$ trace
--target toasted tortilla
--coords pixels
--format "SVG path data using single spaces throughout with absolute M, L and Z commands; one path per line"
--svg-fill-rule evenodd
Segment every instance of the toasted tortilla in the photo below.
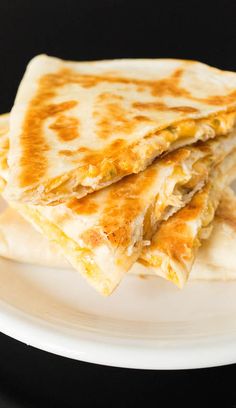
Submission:
M 6 181 L 8 177 L 9 170 L 8 168 L 7 157 L 9 149 L 9 137 L 8 133 L 9 129 L 9 114 L 3 114 L 1 115 L 0 116 L 0 193 L 4 189 L 6 185 Z
M 212 232 L 209 238 L 202 241 L 202 245 L 199 249 L 189 277 L 189 281 L 200 280 L 229 280 L 236 279 L 236 198 L 232 190 L 228 188 L 224 191 L 212 225 Z M 69 268 L 70 265 L 63 256 L 60 255 L 57 245 L 49 241 L 13 209 L 9 207 L 0 214 L 0 256 L 16 261 L 55 268 Z M 129 272 L 141 277 L 158 276 L 153 269 L 144 266 L 139 263 L 135 263 Z
M 217 210 L 216 217 L 210 239 L 205 241 L 197 258 L 198 262 L 214 265 L 223 269 L 236 270 L 236 246 L 235 242 L 236 226 L 236 198 L 233 191 L 229 188 L 224 190 L 222 195 L 220 204 Z M 217 251 L 213 249 L 217 247 Z
M 140 261 L 146 266 L 151 268 L 158 275 L 170 280 L 178 286 L 183 287 L 187 280 L 191 271 L 198 250 L 201 244 L 202 240 L 208 239 L 212 231 L 212 225 L 216 209 L 217 209 L 222 193 L 230 182 L 236 177 L 236 150 L 228 155 L 226 159 L 214 169 L 213 173 L 208 182 L 203 189 L 195 194 L 189 204 L 188 204 L 166 221 L 162 222 L 153 238 L 150 246 L 144 249 L 140 257 Z M 207 248 L 205 254 L 207 259 Z M 204 251 L 201 256 L 204 258 Z
M 71 62 L 41 55 L 34 58 L 29 64 L 19 88 L 10 118 L 9 184 L 5 193 L 9 199 L 34 204 L 48 204 L 64 202 L 72 198 L 80 198 L 91 192 L 102 188 L 117 181 L 126 175 L 143 171 L 156 157 L 179 146 L 229 133 L 235 125 L 236 95 L 236 74 L 219 70 L 195 61 L 163 59 L 158 60 L 121 60 L 93 62 Z
M 156 161 L 144 171 L 136 175 L 131 175 L 108 187 L 82 199 L 71 199 L 66 203 L 55 206 L 28 205 L 16 202 L 10 202 L 16 209 L 50 240 L 57 243 L 61 252 L 74 267 L 83 274 L 98 291 L 104 294 L 110 294 L 119 283 L 123 276 L 132 266 L 139 257 L 144 246 L 148 245 L 160 222 L 170 216 L 189 201 L 195 192 L 202 188 L 207 181 L 210 173 L 215 166 L 223 160 L 226 155 L 236 148 L 236 131 L 229 135 L 215 138 L 204 143 L 200 141 L 197 145 L 180 148 L 175 151 Z M 4 173 L 3 178 L 8 176 Z
M 139 257 L 144 246 L 149 244 L 153 234 L 162 220 L 167 219 L 176 211 L 187 203 L 195 192 L 201 188 L 207 180 L 210 172 L 217 162 L 223 158 L 227 151 L 231 151 L 236 139 L 232 134 L 226 144 L 226 138 L 209 141 L 203 146 L 183 148 L 171 153 L 151 166 L 142 173 L 130 176 L 120 182 L 79 200 L 74 199 L 65 204 L 54 206 L 44 206 L 26 205 L 15 202 L 11 203 L 25 218 L 33 223 L 48 239 L 56 242 L 64 255 L 71 264 L 87 278 L 89 282 L 100 292 L 108 295 L 114 290 L 124 275 Z
M 0 214 L 0 256 L 13 260 L 32 264 L 57 268 L 70 268 L 71 266 L 62 255 L 55 244 L 49 241 L 42 235 L 15 210 L 9 207 Z

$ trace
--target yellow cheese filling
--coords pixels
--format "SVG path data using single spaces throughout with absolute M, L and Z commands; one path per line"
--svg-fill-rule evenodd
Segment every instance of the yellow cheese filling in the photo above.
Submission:
M 204 119 L 183 121 L 158 132 L 156 135 L 160 135 L 163 140 L 163 144 L 161 144 L 161 150 L 166 151 L 164 150 L 168 149 L 170 144 L 178 140 L 186 138 L 193 138 L 201 128 L 205 129 L 207 125 L 214 132 L 214 136 L 223 135 L 227 134 L 234 126 L 236 118 L 236 112 L 230 112 L 228 113 L 223 113 L 219 115 Z M 95 166 L 88 165 L 86 169 L 83 173 L 81 184 L 87 177 L 91 178 L 96 177 L 99 175 L 103 182 L 107 182 L 115 177 L 121 177 L 134 171 L 134 166 L 137 170 L 137 172 L 142 170 L 142 159 L 139 163 L 139 157 L 132 158 L 132 155 L 127 155 L 127 158 L 123 157 L 123 160 L 118 160 L 114 162 L 110 160 L 104 161 L 102 163 Z M 152 154 L 158 147 L 149 145 L 148 150 L 149 155 L 152 156 Z M 149 138 L 148 135 L 144 140 Z M 153 135 L 149 136 L 153 138 Z
M 176 272 L 174 270 L 171 266 L 170 263 L 167 268 L 167 274 L 166 279 L 170 281 L 180 288 L 181 287 L 179 279 Z

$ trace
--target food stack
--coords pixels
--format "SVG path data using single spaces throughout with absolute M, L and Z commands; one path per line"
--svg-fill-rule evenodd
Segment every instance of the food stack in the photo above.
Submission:
M 102 294 L 110 295 L 126 274 L 138 264 L 144 273 L 150 273 L 166 278 L 182 288 L 188 279 L 192 268 L 204 255 L 204 247 L 212 241 L 219 217 L 215 217 L 219 204 L 222 212 L 227 208 L 234 209 L 235 199 L 228 187 L 236 174 L 236 74 L 219 70 L 198 62 L 167 59 L 145 60 L 121 60 L 90 62 L 69 62 L 40 54 L 30 62 L 18 90 L 15 102 L 10 115 L 4 115 L 1 120 L 0 161 L 3 197 L 14 210 L 8 211 L 10 219 L 14 219 L 15 210 L 43 236 L 37 240 L 43 249 L 48 243 L 47 257 L 65 265 L 66 261 L 85 277 L 89 283 Z M 204 241 L 203 246 L 198 256 L 198 249 Z

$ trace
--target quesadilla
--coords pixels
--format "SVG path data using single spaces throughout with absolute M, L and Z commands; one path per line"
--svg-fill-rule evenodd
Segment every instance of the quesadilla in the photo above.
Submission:
M 189 277 L 189 281 L 198 280 L 229 280 L 236 279 L 236 198 L 233 192 L 228 188 L 224 192 L 212 224 L 212 232 L 209 238 L 202 241 L 202 245 L 199 249 Z M 16 261 L 55 268 L 69 268 L 70 265 L 63 256 L 61 256 L 56 245 L 49 241 L 26 221 L 19 213 L 10 207 L 0 214 L 0 256 Z M 135 263 L 130 271 L 131 274 L 139 275 L 140 277 L 157 276 L 154 270 L 139 263 Z
M 223 159 L 226 154 L 236 147 L 236 132 L 226 137 L 218 138 L 197 146 L 190 146 L 171 153 L 147 168 L 144 172 L 130 176 L 106 188 L 79 200 L 73 199 L 64 204 L 53 206 L 46 206 L 26 205 L 16 202 L 11 203 L 23 216 L 34 224 L 48 239 L 56 242 L 64 255 L 73 266 L 84 275 L 93 286 L 100 292 L 104 294 L 110 294 L 115 288 L 125 274 L 139 257 L 144 246 L 149 244 L 151 238 L 161 221 L 168 218 L 176 211 L 187 203 L 195 192 L 201 188 L 207 180 L 209 173 L 216 164 Z
M 31 61 L 21 82 L 11 114 L 10 122 L 9 182 L 5 193 L 9 200 L 22 201 L 33 204 L 56 204 L 74 198 L 81 198 L 87 194 L 116 182 L 125 176 L 143 171 L 158 156 L 177 147 L 229 133 L 235 125 L 236 97 L 236 74 L 219 70 L 195 61 L 165 59 L 155 60 L 122 60 L 91 62 L 71 62 L 41 55 Z
M 159 223 L 170 216 L 189 201 L 195 192 L 201 188 L 207 180 L 210 172 L 228 154 L 236 147 L 236 131 L 229 135 L 215 138 L 204 143 L 200 142 L 196 145 L 181 148 L 156 161 L 144 171 L 136 175 L 131 175 L 108 187 L 82 199 L 71 199 L 67 203 L 54 206 L 44 206 L 26 205 L 15 202 L 10 203 L 50 240 L 55 241 L 64 255 L 73 266 L 81 272 L 98 291 L 105 294 L 110 294 L 118 284 L 123 276 L 140 256 L 143 246 L 148 245 Z M 1 177 L 7 177 L 6 173 Z
M 212 222 L 223 191 L 226 187 L 236 176 L 236 150 L 233 151 L 222 163 L 215 168 L 210 179 L 203 189 L 195 194 L 189 204 L 188 204 L 166 221 L 161 224 L 152 239 L 151 245 L 143 250 L 139 260 L 147 266 L 151 267 L 156 274 L 170 280 L 178 286 L 182 288 L 188 278 L 202 240 L 208 238 L 212 230 Z

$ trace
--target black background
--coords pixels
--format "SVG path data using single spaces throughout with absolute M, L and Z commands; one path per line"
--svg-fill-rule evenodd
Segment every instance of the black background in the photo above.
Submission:
M 39 53 L 46 53 L 64 58 L 82 60 L 127 57 L 168 57 L 197 59 L 224 69 L 236 70 L 236 0 L 204 1 L 165 1 L 99 0 L 58 1 L 14 0 L 0 0 L 0 112 L 9 111 L 13 102 L 18 83 L 30 58 Z M 152 371 L 119 369 L 78 362 L 49 354 L 26 346 L 0 334 L 0 408 L 17 407 L 95 407 L 135 407 L 140 403 L 146 406 L 193 406 L 210 407 L 215 406 L 236 407 L 236 366 L 200 370 L 180 371 Z M 213 403 L 215 397 L 218 404 Z

